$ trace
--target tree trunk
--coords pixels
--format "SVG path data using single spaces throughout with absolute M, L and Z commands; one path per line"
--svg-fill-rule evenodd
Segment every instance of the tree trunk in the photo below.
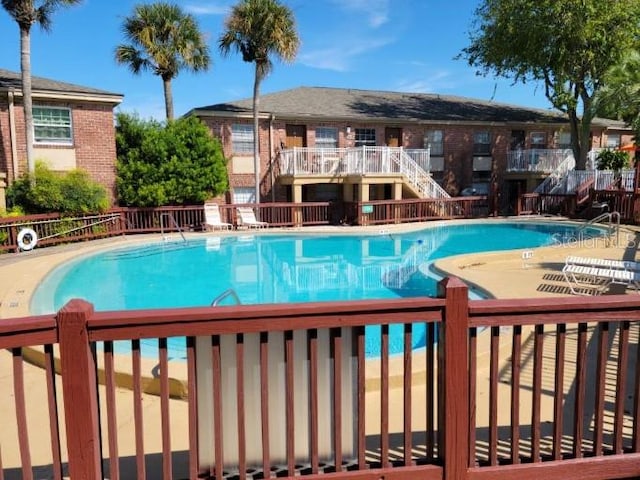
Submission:
M 254 142 L 254 163 L 255 185 L 255 202 L 260 203 L 260 155 L 259 120 L 259 92 L 261 77 L 259 73 L 259 66 L 256 62 L 253 96 L 253 120 Z
M 570 110 L 568 113 L 571 129 L 572 143 L 572 148 L 576 164 L 575 170 L 586 170 L 588 154 L 590 150 L 590 135 L 591 119 L 583 117 L 582 119 L 579 118 L 575 110 Z
M 32 85 L 30 59 L 30 28 L 24 26 L 20 26 L 20 45 L 21 75 L 25 126 L 26 148 L 26 156 L 28 171 L 31 177 L 31 181 L 34 182 L 35 165 L 34 152 L 34 129 L 32 99 Z
M 171 78 L 163 78 L 163 83 L 165 103 L 166 117 L 167 121 L 171 121 L 174 119 L 173 100 L 172 87 L 171 82 Z

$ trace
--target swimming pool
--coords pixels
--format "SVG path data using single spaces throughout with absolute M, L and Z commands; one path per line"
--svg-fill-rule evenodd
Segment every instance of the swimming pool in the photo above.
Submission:
M 243 304 L 378 299 L 435 295 L 439 277 L 424 267 L 440 258 L 467 253 L 529 248 L 559 244 L 576 238 L 576 226 L 555 222 L 540 223 L 522 222 L 483 222 L 479 223 L 445 223 L 406 233 L 389 233 L 383 230 L 370 235 L 336 234 L 286 234 L 213 236 L 181 242 L 164 242 L 110 250 L 75 260 L 56 269 L 43 280 L 32 297 L 31 310 L 34 314 L 54 313 L 72 298 L 83 298 L 92 303 L 97 311 L 200 306 L 208 306 L 223 291 L 233 288 Z M 581 237 L 601 236 L 602 229 L 594 227 L 581 230 Z M 416 347 L 425 341 L 424 335 L 417 331 L 414 335 Z

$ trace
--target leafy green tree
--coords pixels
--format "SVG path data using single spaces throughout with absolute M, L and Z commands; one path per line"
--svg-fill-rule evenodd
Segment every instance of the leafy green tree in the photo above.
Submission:
M 596 100 L 596 106 L 599 115 L 624 120 L 633 130 L 637 142 L 640 137 L 640 52 L 636 50 L 627 51 L 620 63 L 610 68 L 607 73 L 605 85 L 598 93 Z
M 225 30 L 219 40 L 219 47 L 222 54 L 226 56 L 233 50 L 242 54 L 243 61 L 255 64 L 253 96 L 254 165 L 255 181 L 255 202 L 260 203 L 259 110 L 259 95 L 261 82 L 271 71 L 274 66 L 270 57 L 274 56 L 285 62 L 294 62 L 300 44 L 293 13 L 287 6 L 281 4 L 276 0 L 241 0 L 232 10 L 225 22 Z
M 474 29 L 470 34 L 470 44 L 460 54 L 483 75 L 492 72 L 497 76 L 511 78 L 516 82 L 543 82 L 546 96 L 554 107 L 567 114 L 570 123 L 573 149 L 577 169 L 585 169 L 589 149 L 591 123 L 596 113 L 594 99 L 604 84 L 606 73 L 612 66 L 618 64 L 625 51 L 637 47 L 640 36 L 640 1 L 631 0 L 483 0 L 475 13 Z
M 103 212 L 109 207 L 109 200 L 105 188 L 90 178 L 87 172 L 78 169 L 63 173 L 54 172 L 41 162 L 36 162 L 35 173 L 35 179 L 31 179 L 31 174 L 26 174 L 11 184 L 7 191 L 7 198 L 11 206 L 21 208 L 24 212 L 32 214 L 41 213 L 58 212 L 63 214 L 78 215 Z
M 123 33 L 128 43 L 118 45 L 115 52 L 116 63 L 127 65 L 134 74 L 138 74 L 148 69 L 163 80 L 166 116 L 169 121 L 174 119 L 172 81 L 184 69 L 196 72 L 208 70 L 211 63 L 209 48 L 193 16 L 185 13 L 178 5 L 162 2 L 135 5 L 132 15 L 125 18 L 122 28 Z
M 70 6 L 80 3 L 81 0 L 2 0 L 2 6 L 17 23 L 20 31 L 20 54 L 22 91 L 25 122 L 26 150 L 28 170 L 32 175 L 35 171 L 34 146 L 34 127 L 33 122 L 31 64 L 30 58 L 31 48 L 30 34 L 33 24 L 39 24 L 44 31 L 50 31 L 53 13 L 59 6 Z
M 181 118 L 165 125 L 153 120 L 141 120 L 137 117 L 125 114 L 118 114 L 117 121 L 116 144 L 118 157 L 117 168 L 117 190 L 120 204 L 127 206 L 151 206 L 197 204 L 227 191 L 228 187 L 226 163 L 219 140 L 212 137 L 207 127 L 196 117 Z

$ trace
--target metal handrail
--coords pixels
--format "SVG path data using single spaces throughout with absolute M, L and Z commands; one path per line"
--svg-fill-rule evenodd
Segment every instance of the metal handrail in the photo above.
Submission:
M 235 300 L 236 304 L 240 305 L 242 303 L 239 297 L 235 291 L 234 289 L 230 288 L 223 292 L 219 295 L 212 301 L 211 306 L 217 306 L 221 301 L 227 297 L 231 297 Z
M 608 220 L 609 236 L 610 238 L 615 234 L 616 240 L 616 244 L 619 237 L 620 224 L 621 220 L 621 216 L 619 212 L 614 211 L 612 212 L 606 212 L 599 215 L 588 221 L 578 229 L 580 233 L 581 232 L 591 225 L 602 222 L 604 220 Z
M 165 216 L 169 218 L 173 223 L 173 224 L 178 231 L 182 238 L 183 242 L 187 243 L 186 242 L 186 237 L 185 237 L 181 227 L 180 227 L 172 213 L 168 212 L 163 212 L 160 216 L 160 220 L 161 236 L 162 234 L 164 240 L 166 240 L 166 238 L 164 234 L 164 218 Z

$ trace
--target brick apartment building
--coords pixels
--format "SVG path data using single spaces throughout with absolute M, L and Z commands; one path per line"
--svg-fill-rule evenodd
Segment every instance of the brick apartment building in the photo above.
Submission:
M 395 188 L 399 178 L 392 176 L 338 174 L 326 171 L 310 175 L 310 170 L 299 172 L 283 172 L 281 160 L 283 153 L 295 147 L 314 150 L 318 148 L 341 149 L 350 147 L 379 146 L 399 147 L 418 152 L 428 148 L 430 157 L 425 169 L 451 196 L 470 191 L 487 192 L 490 181 L 496 181 L 505 190 L 525 190 L 540 182 L 548 172 L 536 175 L 526 172 L 509 172 L 509 158 L 515 150 L 542 152 L 570 148 L 569 124 L 566 115 L 551 111 L 527 108 L 473 99 L 433 94 L 406 93 L 330 88 L 303 87 L 260 96 L 260 192 L 262 201 L 367 200 L 395 199 L 416 196 L 411 189 Z M 255 188 L 253 156 L 252 103 L 250 99 L 195 108 L 189 114 L 199 116 L 222 142 L 228 163 L 231 190 L 228 201 L 238 203 L 253 201 Z M 615 147 L 632 142 L 632 133 L 620 122 L 596 118 L 592 127 L 592 148 Z
M 34 147 L 35 159 L 45 161 L 53 171 L 63 171 L 79 168 L 87 171 L 93 179 L 104 185 L 113 200 L 115 196 L 115 174 L 116 156 L 114 114 L 113 108 L 123 101 L 123 95 L 38 77 L 32 77 L 33 114 L 34 118 Z M 24 112 L 22 106 L 21 78 L 19 73 L 0 69 L 0 131 L 2 144 L 0 150 L 0 191 L 5 183 L 9 184 L 27 171 Z

